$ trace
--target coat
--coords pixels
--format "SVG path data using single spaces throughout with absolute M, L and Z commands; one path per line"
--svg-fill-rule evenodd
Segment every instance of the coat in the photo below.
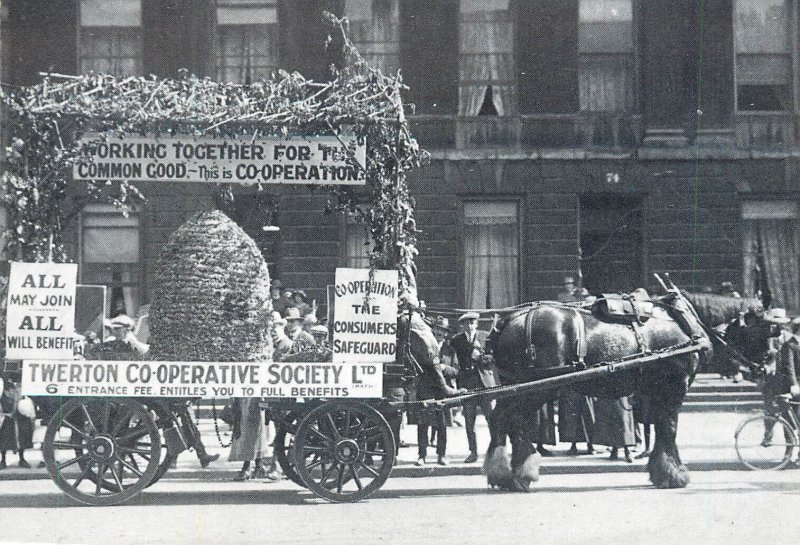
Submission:
M 22 396 L 18 387 L 7 383 L 0 399 L 0 410 L 4 416 L 0 425 L 0 450 L 5 451 L 10 450 L 16 452 L 33 448 L 34 421 L 20 414 L 17 410 L 17 405 Z
M 268 456 L 268 439 L 264 411 L 260 408 L 258 398 L 236 398 L 234 402 L 234 412 L 236 419 L 234 426 L 233 438 L 229 455 L 229 461 L 251 461 Z
M 466 332 L 462 332 L 454 336 L 449 344 L 455 352 L 459 369 L 458 380 L 458 386 L 472 390 L 487 387 L 492 387 L 496 385 L 493 370 L 489 364 L 485 363 L 482 356 L 486 351 L 487 332 L 478 330 L 473 341 L 468 340 Z M 481 354 L 481 358 L 473 358 L 473 351 L 476 347 Z
M 559 392 L 558 403 L 558 432 L 560 440 L 564 442 L 585 442 L 589 443 L 593 442 L 594 433 L 595 415 L 593 399 L 570 388 L 564 388 Z
M 630 396 L 626 396 L 618 398 L 597 398 L 594 402 L 595 413 L 594 444 L 614 447 L 622 447 L 635 445 L 635 427 L 632 402 Z
M 794 335 L 790 335 L 781 345 L 776 360 L 776 375 L 778 378 L 777 393 L 787 393 L 792 386 L 799 386 L 800 370 L 800 338 Z

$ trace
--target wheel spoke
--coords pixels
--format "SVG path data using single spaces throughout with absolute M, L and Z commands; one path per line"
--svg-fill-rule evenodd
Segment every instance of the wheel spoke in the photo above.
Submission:
M 323 440 L 326 444 L 330 444 L 333 440 L 327 436 L 322 433 L 321 431 L 316 428 L 312 426 L 307 427 L 311 433 L 315 435 L 319 438 Z
M 124 488 L 120 478 L 118 477 L 116 472 L 114 469 L 114 465 L 113 463 L 108 465 L 111 472 L 113 478 L 121 492 Z
M 128 463 L 122 458 L 116 455 L 115 454 L 115 459 L 120 463 L 139 477 L 143 477 L 143 473 L 138 469 L 138 465 L 135 466 Z M 135 465 L 135 461 L 131 455 L 131 459 Z
M 109 424 L 111 408 L 110 401 L 106 399 L 103 404 L 102 419 L 100 424 L 102 432 L 107 432 L 109 428 Z
M 113 428 L 111 432 L 111 436 L 116 436 L 125 426 L 129 425 L 132 414 L 131 413 L 129 408 L 124 405 L 120 407 L 120 410 L 125 409 L 129 414 L 122 416 L 118 415 L 118 419 Z
M 128 456 L 131 461 L 131 462 L 135 468 L 135 470 L 134 471 L 140 474 L 138 462 L 136 461 L 134 456 L 132 454 L 128 454 Z
M 52 448 L 55 450 L 72 450 L 81 451 L 85 449 L 85 445 L 82 443 L 75 443 L 59 441 L 52 441 Z
M 349 437 L 350 426 L 351 422 L 351 409 L 352 408 L 348 407 L 346 412 L 345 423 L 343 434 L 347 437 Z
M 93 421 L 85 404 L 81 402 L 80 406 L 85 416 L 87 422 L 92 432 L 96 434 L 99 432 Z
M 82 438 L 89 439 L 90 436 L 67 420 L 64 420 L 60 423 L 68 427 L 79 434 Z
M 339 439 L 342 437 L 336 425 L 330 412 L 326 412 L 325 415 L 328 422 L 333 432 L 335 439 Z
M 151 454 L 151 450 L 147 449 L 131 448 L 129 447 L 119 446 L 119 450 L 125 452 L 134 454 L 138 454 L 143 457 L 145 457 L 149 462 L 149 457 L 146 457 Z
M 336 466 L 335 464 L 331 464 L 331 466 L 326 471 L 323 463 L 322 469 L 323 467 L 323 474 L 321 478 L 320 485 L 320 486 L 324 486 L 325 482 L 326 482 Z
M 360 461 L 356 463 L 358 463 L 359 464 L 369 472 L 376 478 L 380 476 L 378 472 L 374 469 L 368 465 Z
M 77 480 L 72 484 L 73 488 L 77 489 L 80 484 L 86 477 L 93 463 L 90 459 L 87 464 L 83 468 L 81 473 Z
M 96 477 L 96 488 L 95 495 L 101 495 L 102 484 L 103 480 L 103 476 L 105 472 L 106 466 L 102 462 L 98 462 L 98 471 Z
M 325 447 L 321 447 L 309 445 L 305 445 L 303 448 L 304 453 L 307 452 L 316 452 L 325 453 L 329 452 L 329 449 Z
M 88 456 L 88 454 L 82 454 L 62 463 L 57 464 L 57 470 L 60 471 L 67 467 L 86 459 Z
M 386 454 L 386 452 L 384 451 L 371 451 L 365 450 L 365 454 L 368 455 L 375 457 L 379 457 L 383 458 Z
M 344 480 L 344 472 L 345 466 L 343 463 L 338 465 L 337 492 L 341 495 L 342 491 Z
M 124 443 L 129 442 L 133 440 L 137 440 L 143 437 L 148 434 L 148 430 L 146 428 L 143 424 L 138 424 L 133 430 L 126 434 L 122 436 L 117 438 L 118 443 Z
M 352 464 L 347 467 L 349 467 L 354 480 L 359 490 L 363 489 L 360 479 L 358 476 L 354 466 L 356 464 Z

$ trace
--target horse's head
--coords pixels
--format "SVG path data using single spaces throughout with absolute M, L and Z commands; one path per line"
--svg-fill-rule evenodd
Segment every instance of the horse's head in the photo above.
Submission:
M 764 309 L 761 301 L 754 298 L 740 298 L 723 295 L 703 293 L 691 293 L 682 291 L 680 295 L 692 305 L 702 323 L 711 328 L 727 323 L 742 313 L 752 309 Z
M 403 360 L 412 359 L 412 366 L 417 365 L 419 372 L 424 372 L 435 368 L 435 360 L 439 352 L 438 343 L 430 327 L 418 312 L 404 313 L 399 317 L 398 332 L 398 355 Z M 408 353 L 410 350 L 410 358 Z

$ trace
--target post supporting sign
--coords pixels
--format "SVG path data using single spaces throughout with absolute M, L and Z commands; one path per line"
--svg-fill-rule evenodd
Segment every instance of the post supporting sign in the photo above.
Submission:
M 380 270 L 337 268 L 334 289 L 333 362 L 393 362 L 396 358 L 398 304 L 398 272 L 394 270 Z
M 6 358 L 11 359 L 60 359 L 73 357 L 77 264 L 33 263 L 12 262 L 10 268 L 7 308 L 6 347 Z
M 354 137 L 320 136 L 316 137 L 266 138 L 243 137 L 239 138 L 169 137 L 120 137 L 89 134 L 80 139 L 82 155 L 73 165 L 73 179 L 78 180 L 150 181 L 264 184 L 365 185 L 366 143 L 359 144 Z M 352 156 L 358 166 L 347 161 Z
M 382 372 L 380 364 L 355 364 L 320 362 L 209 362 L 69 360 L 24 360 L 22 367 L 22 394 L 36 396 L 94 396 L 187 397 L 214 398 L 221 397 L 280 398 L 378 398 L 382 396 Z

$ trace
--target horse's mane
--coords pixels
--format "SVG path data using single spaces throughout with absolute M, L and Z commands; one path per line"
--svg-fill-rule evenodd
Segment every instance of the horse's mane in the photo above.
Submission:
M 754 298 L 740 298 L 717 294 L 701 293 L 692 293 L 683 291 L 683 294 L 689 301 L 695 309 L 702 322 L 709 327 L 715 327 L 728 322 L 740 314 L 740 312 L 746 312 L 749 308 L 756 307 L 762 307 L 761 301 Z

